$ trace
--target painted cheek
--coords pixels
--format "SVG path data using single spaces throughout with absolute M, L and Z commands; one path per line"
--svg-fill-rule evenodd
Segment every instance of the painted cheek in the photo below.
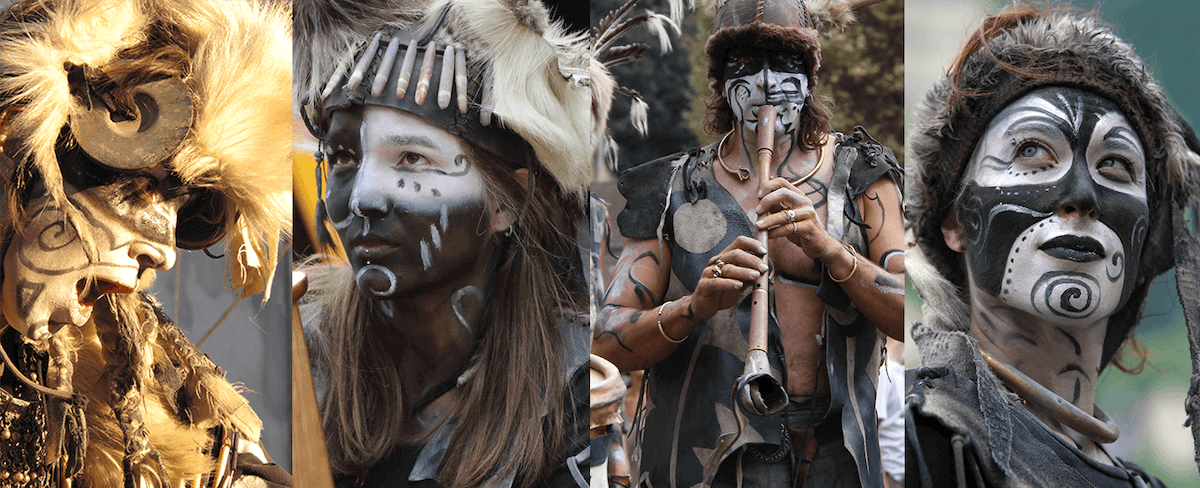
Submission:
M 1014 254 L 1038 252 L 1033 248 L 1022 248 L 1017 241 L 1026 230 L 1057 214 L 1059 203 L 1080 190 L 1073 187 L 1069 174 L 1052 184 L 1002 187 L 982 187 L 973 182 L 969 184 L 964 193 L 960 216 L 968 242 L 968 256 L 976 285 L 991 294 L 1000 296 L 1011 258 L 1005 259 L 996 257 Z M 1148 207 L 1144 200 L 1094 184 L 1088 180 L 1089 191 L 1094 191 L 1100 217 L 1098 221 L 1117 235 L 1121 243 L 1121 250 L 1106 256 L 1105 280 L 1125 274 L 1120 302 L 1123 306 L 1131 291 L 1137 274 L 1123 272 L 1137 268 L 1148 222 Z

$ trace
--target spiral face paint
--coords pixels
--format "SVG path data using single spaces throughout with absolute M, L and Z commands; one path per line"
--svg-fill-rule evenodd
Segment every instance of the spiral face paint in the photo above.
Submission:
M 808 78 L 804 73 L 805 66 L 801 54 L 763 52 L 747 49 L 735 49 L 730 51 L 725 70 L 725 95 L 738 123 L 750 131 L 757 132 L 758 108 L 764 105 L 774 105 L 778 113 L 775 130 L 777 135 L 793 131 L 808 94 Z
M 175 231 L 178 211 L 190 199 L 190 189 L 161 165 L 135 173 L 116 172 L 82 160 L 66 159 L 63 165 L 64 186 L 69 200 L 83 217 L 73 225 L 68 223 L 66 214 L 40 189 L 25 209 L 30 219 L 5 249 L 1 307 L 8 323 L 28 337 L 37 340 L 45 339 L 64 325 L 83 326 L 91 317 L 94 305 L 101 295 L 112 293 L 130 293 L 143 288 L 142 276 L 146 269 L 170 269 L 176 260 Z M 90 257 L 75 226 L 87 229 L 97 255 Z M 59 157 L 74 158 L 73 154 Z
M 329 152 L 328 182 L 325 197 L 326 210 L 349 256 L 359 286 L 374 297 L 381 299 L 403 296 L 408 292 L 468 275 L 488 253 L 484 252 L 491 241 L 481 175 L 466 159 L 464 149 L 457 137 L 417 117 L 395 109 L 368 105 L 338 111 L 333 114 L 326 142 Z
M 979 143 L 970 166 L 969 181 L 960 203 L 959 216 L 967 242 L 967 254 L 974 285 L 1016 308 L 1055 320 L 1086 322 L 1106 317 L 1123 305 L 1130 295 L 1148 222 L 1145 161 L 1142 145 L 1134 130 L 1116 106 L 1104 98 L 1075 89 L 1055 87 L 1036 90 L 1009 105 L 993 119 Z

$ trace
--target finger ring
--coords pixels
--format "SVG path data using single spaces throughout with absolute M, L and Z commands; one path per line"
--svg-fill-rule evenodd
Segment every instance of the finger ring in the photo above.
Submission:
M 718 259 L 714 264 L 714 268 L 713 277 L 716 278 L 722 278 L 722 269 L 725 264 L 722 260 Z
M 786 209 L 785 212 L 788 217 L 788 221 L 790 222 L 794 222 L 795 220 L 796 215 L 794 210 L 790 209 Z
M 792 222 L 793 229 L 792 233 L 793 235 L 797 234 L 798 230 L 796 222 Z

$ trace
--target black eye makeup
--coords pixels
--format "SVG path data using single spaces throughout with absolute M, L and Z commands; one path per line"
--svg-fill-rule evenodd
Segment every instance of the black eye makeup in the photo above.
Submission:
M 766 66 L 775 72 L 798 73 L 804 73 L 806 69 L 806 63 L 802 54 L 759 50 L 743 48 L 732 49 L 727 56 L 725 74 L 726 79 L 738 78 L 758 73 Z

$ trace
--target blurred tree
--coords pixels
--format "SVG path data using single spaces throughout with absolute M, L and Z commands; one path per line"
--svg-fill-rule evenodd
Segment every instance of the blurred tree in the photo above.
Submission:
M 903 2 L 899 0 L 888 0 L 855 12 L 859 21 L 840 32 L 834 32 L 822 39 L 822 66 L 818 74 L 818 93 L 832 97 L 835 103 L 833 123 L 834 130 L 849 133 L 855 125 L 861 125 L 872 135 L 895 152 L 903 166 L 903 115 L 904 49 Z
M 671 40 L 675 49 L 665 55 L 660 53 L 658 40 L 643 26 L 630 32 L 617 44 L 643 43 L 651 46 L 642 60 L 613 67 L 612 73 L 618 83 L 639 92 L 648 105 L 649 136 L 640 136 L 633 127 L 629 117 L 631 99 L 618 95 L 614 101 L 609 121 L 609 132 L 619 146 L 618 163 L 621 171 L 636 165 L 696 146 L 697 142 L 682 116 L 696 96 L 688 84 L 688 77 L 692 69 L 688 51 L 680 48 L 680 39 L 672 34 Z M 593 28 L 607 14 L 624 4 L 624 0 L 592 0 L 591 5 L 591 21 Z M 650 9 L 665 15 L 669 12 L 667 0 L 642 0 L 634 9 Z M 695 36 L 694 24 L 688 29 L 690 14 L 683 22 L 684 36 Z

